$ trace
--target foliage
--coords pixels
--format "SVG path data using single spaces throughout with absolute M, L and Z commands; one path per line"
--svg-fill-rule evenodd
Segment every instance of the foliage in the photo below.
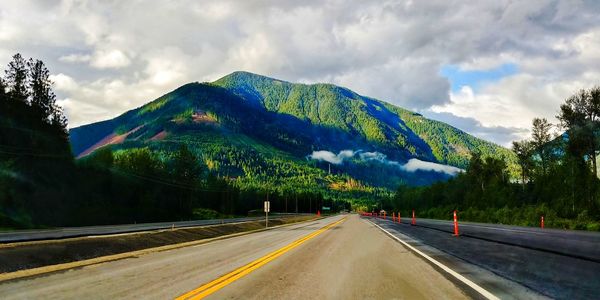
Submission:
M 413 188 L 406 186 L 401 186 L 387 207 L 399 210 L 409 210 L 416 209 L 420 217 L 427 217 L 448 219 L 453 210 L 458 210 L 463 220 L 533 226 L 539 226 L 540 216 L 545 216 L 545 226 L 558 228 L 600 230 L 600 181 L 596 174 L 595 156 L 599 129 L 597 111 L 600 111 L 600 97 L 600 88 L 594 88 L 588 91 L 581 91 L 568 99 L 561 107 L 561 113 L 558 118 L 567 130 L 565 134 L 553 139 L 550 133 L 551 124 L 545 119 L 533 119 L 532 140 L 517 141 L 513 145 L 520 168 L 520 183 L 509 178 L 505 161 L 491 158 L 482 159 L 480 155 L 473 155 L 466 172 L 446 182 L 438 183 L 431 186 Z

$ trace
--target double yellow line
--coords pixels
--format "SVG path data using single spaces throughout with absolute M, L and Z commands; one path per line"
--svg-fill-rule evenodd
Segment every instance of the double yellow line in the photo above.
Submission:
M 317 236 L 342 222 L 347 218 L 345 217 L 324 227 L 283 247 L 231 272 L 201 286 L 176 298 L 176 300 L 193 299 L 201 299 L 217 291 L 231 283 L 243 277 L 294 248 L 295 248 L 308 240 Z

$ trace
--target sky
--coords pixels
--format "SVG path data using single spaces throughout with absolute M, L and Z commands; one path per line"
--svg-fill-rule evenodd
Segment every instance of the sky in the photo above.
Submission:
M 427 117 L 446 122 L 479 137 L 507 146 L 514 140 L 527 137 L 533 117 L 544 117 L 554 123 L 561 102 L 580 89 L 600 84 L 600 1 L 502 1 L 454 1 L 282 0 L 152 1 L 2 0 L 0 7 L 0 64 L 6 64 L 15 53 L 44 60 L 51 72 L 59 102 L 64 108 L 71 127 L 111 118 L 154 99 L 186 83 L 197 81 L 213 81 L 234 71 L 243 70 L 289 81 L 307 83 L 328 82 L 349 88 L 363 95 L 374 97 L 423 114 Z

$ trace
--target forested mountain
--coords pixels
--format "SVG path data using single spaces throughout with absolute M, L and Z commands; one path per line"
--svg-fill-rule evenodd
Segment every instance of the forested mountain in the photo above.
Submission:
M 462 168 L 466 166 L 473 152 L 514 161 L 512 151 L 479 139 L 444 123 L 427 119 L 420 115 L 382 101 L 362 96 L 348 89 L 329 84 L 296 84 L 246 72 L 235 72 L 211 83 L 193 83 L 187 84 L 139 108 L 127 112 L 117 118 L 72 129 L 70 135 L 73 152 L 76 156 L 83 157 L 102 147 L 110 147 L 117 156 L 135 148 L 147 148 L 164 159 L 168 159 L 170 151 L 183 143 L 203 161 L 209 171 L 229 178 L 242 187 L 275 187 L 285 189 L 366 190 L 379 187 L 394 188 L 399 184 L 422 185 L 450 177 L 458 169 L 434 164 L 430 162 Z

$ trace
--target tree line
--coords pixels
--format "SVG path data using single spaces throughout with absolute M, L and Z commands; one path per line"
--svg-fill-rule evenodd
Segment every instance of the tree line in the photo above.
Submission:
M 242 188 L 228 178 L 208 169 L 195 153 L 182 143 L 174 144 L 172 148 L 162 150 L 166 155 L 160 155 L 146 147 L 126 149 L 103 148 L 82 159 L 75 159 L 70 148 L 66 119 L 53 91 L 49 71 L 41 60 L 27 59 L 16 53 L 6 68 L 4 76 L 0 76 L 0 228 L 32 228 L 50 226 L 72 226 L 199 219 L 244 216 L 260 212 L 267 197 L 272 201 L 271 208 L 273 212 L 283 212 L 316 213 L 322 206 L 328 206 L 334 211 L 349 208 L 347 203 L 324 198 L 321 193 L 312 191 L 280 191 L 267 188 Z
M 514 141 L 512 149 L 517 157 L 520 170 L 518 179 L 512 178 L 507 170 L 507 161 L 474 153 L 465 172 L 446 182 L 437 183 L 427 187 L 399 187 L 394 198 L 384 203 L 389 209 L 406 210 L 416 209 L 419 216 L 436 218 L 449 219 L 453 210 L 458 209 L 461 219 L 465 220 L 534 226 L 539 226 L 540 216 L 545 216 L 546 225 L 561 228 L 600 230 L 600 184 L 597 173 L 597 154 L 600 143 L 600 87 L 581 90 L 564 101 L 557 116 L 557 123 L 553 124 L 544 118 L 535 118 L 532 123 L 531 137 L 521 141 Z

